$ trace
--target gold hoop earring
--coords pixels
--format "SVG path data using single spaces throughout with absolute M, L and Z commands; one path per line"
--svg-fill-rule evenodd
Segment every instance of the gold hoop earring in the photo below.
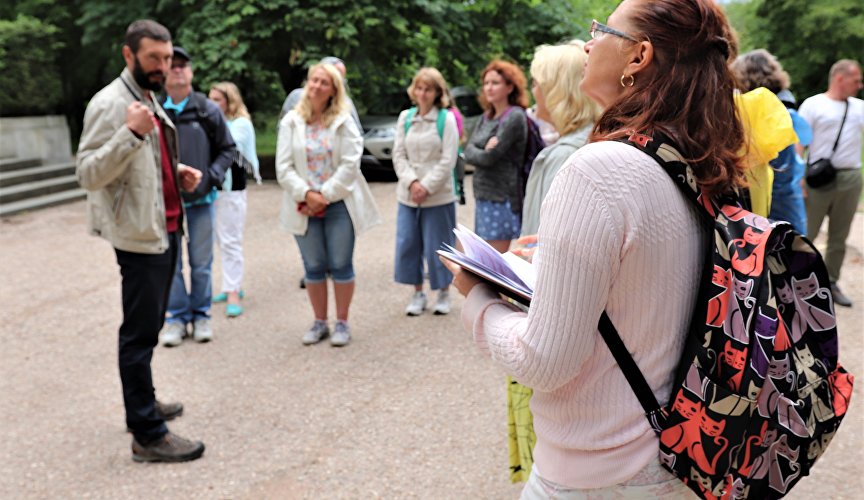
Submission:
M 620 81 L 621 86 L 626 88 L 627 87 L 633 87 L 635 83 L 635 78 L 632 74 L 630 75 L 626 75 L 622 74 Z M 625 84 L 625 78 L 626 78 L 628 77 L 630 78 L 629 83 Z

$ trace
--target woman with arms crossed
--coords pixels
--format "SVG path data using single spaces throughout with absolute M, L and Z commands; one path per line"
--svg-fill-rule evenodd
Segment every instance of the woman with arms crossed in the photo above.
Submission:
M 520 173 L 523 163 L 527 141 L 527 117 L 525 112 L 528 102 L 525 75 L 517 65 L 501 60 L 492 60 L 482 73 L 483 90 L 479 98 L 481 104 L 486 111 L 467 144 L 464 152 L 467 163 L 474 165 L 473 187 L 476 201 L 475 210 L 475 233 L 500 252 L 507 252 L 511 241 L 520 235 L 522 202 L 523 198 Z

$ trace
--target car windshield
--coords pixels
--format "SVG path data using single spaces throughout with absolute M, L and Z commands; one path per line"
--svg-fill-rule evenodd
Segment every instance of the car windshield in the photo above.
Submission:
M 405 92 L 393 93 L 386 95 L 368 108 L 367 113 L 369 115 L 384 116 L 397 115 L 403 110 L 411 107 L 412 103 Z
M 476 116 L 482 114 L 483 110 L 478 101 L 476 95 L 470 94 L 472 95 L 463 95 L 454 97 L 455 103 L 463 116 Z

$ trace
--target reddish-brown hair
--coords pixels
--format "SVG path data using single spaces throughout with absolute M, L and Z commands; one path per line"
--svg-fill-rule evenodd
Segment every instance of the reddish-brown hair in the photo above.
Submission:
M 529 104 L 526 88 L 527 83 L 525 75 L 521 68 L 517 65 L 500 59 L 497 59 L 490 62 L 484 69 L 481 74 L 481 84 L 487 73 L 491 71 L 496 71 L 504 80 L 508 84 L 513 85 L 513 89 L 508 96 L 508 100 L 509 104 L 527 108 Z M 490 106 L 485 97 L 484 93 L 480 92 L 478 100 L 482 107 L 488 111 Z
M 737 187 L 746 185 L 744 174 L 747 167 L 741 155 L 745 142 L 744 130 L 733 99 L 736 81 L 728 66 L 737 53 L 736 37 L 723 12 L 714 0 L 628 0 L 632 12 L 630 34 L 640 40 L 649 40 L 653 47 L 654 55 L 651 71 L 638 73 L 632 90 L 607 108 L 595 126 L 591 140 L 606 140 L 619 138 L 633 131 L 649 134 L 659 131 L 670 137 L 691 165 L 702 189 L 709 195 L 728 192 Z

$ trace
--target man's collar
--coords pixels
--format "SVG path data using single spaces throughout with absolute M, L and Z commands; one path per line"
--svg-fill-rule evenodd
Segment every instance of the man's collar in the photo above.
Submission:
M 172 97 L 169 95 L 162 106 L 164 110 L 174 110 L 178 114 L 182 113 L 185 108 L 189 102 L 191 95 L 191 93 L 178 103 L 174 103 Z

